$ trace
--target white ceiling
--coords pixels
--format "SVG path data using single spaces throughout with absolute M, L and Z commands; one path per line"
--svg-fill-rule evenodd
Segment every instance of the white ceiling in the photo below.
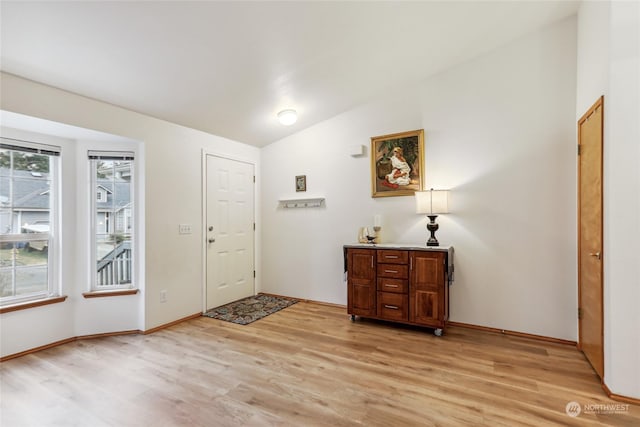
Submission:
M 212 1 L 60 2 L 4 1 L 0 3 L 1 70 L 162 119 L 253 145 L 262 146 L 341 113 L 393 88 L 418 82 L 433 74 L 483 53 L 545 25 L 577 13 L 578 1 L 524 1 L 328 2 L 216 2 Z M 298 123 L 286 128 L 277 122 L 276 113 L 286 107 L 299 111 Z

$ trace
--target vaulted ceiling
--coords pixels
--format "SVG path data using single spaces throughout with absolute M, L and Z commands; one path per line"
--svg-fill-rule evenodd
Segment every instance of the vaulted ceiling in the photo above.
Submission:
M 3 71 L 162 119 L 256 146 L 263 146 L 370 100 L 394 88 L 417 83 L 427 77 L 493 49 L 538 28 L 576 13 L 578 1 L 517 1 L 333 2 L 147 1 L 119 2 L 4 1 L 0 3 L 1 67 Z M 276 121 L 276 113 L 285 108 L 295 108 L 299 114 L 298 122 L 287 128 Z

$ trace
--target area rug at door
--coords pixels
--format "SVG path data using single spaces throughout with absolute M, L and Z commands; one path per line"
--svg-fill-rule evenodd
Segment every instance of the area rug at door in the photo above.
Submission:
M 273 296 L 260 294 L 255 296 L 245 298 L 207 311 L 204 315 L 213 318 L 227 321 L 243 325 L 251 323 L 299 302 L 294 299 Z

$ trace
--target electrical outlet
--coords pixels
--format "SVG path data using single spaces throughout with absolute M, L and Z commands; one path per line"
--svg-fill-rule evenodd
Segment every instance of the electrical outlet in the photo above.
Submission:
M 167 291 L 165 290 L 161 290 L 160 293 L 160 302 L 163 303 L 167 302 Z
M 191 234 L 192 232 L 192 228 L 191 224 L 179 224 L 179 234 L 185 235 L 186 234 Z

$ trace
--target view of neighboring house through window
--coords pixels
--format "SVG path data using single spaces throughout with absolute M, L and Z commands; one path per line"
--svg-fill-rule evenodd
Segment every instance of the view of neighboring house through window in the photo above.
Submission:
M 54 240 L 58 214 L 56 206 L 60 148 L 23 141 L 1 138 L 0 143 L 0 304 L 4 305 L 14 303 L 39 299 L 57 295 L 57 288 L 54 271 L 56 269 Z
M 89 159 L 92 179 L 91 186 L 93 219 L 92 228 L 92 252 L 93 264 L 96 268 L 92 284 L 92 290 L 102 290 L 128 288 L 134 288 L 133 278 L 134 225 L 132 220 L 134 213 L 133 187 L 134 183 L 134 158 L 133 153 L 117 152 L 89 151 Z

